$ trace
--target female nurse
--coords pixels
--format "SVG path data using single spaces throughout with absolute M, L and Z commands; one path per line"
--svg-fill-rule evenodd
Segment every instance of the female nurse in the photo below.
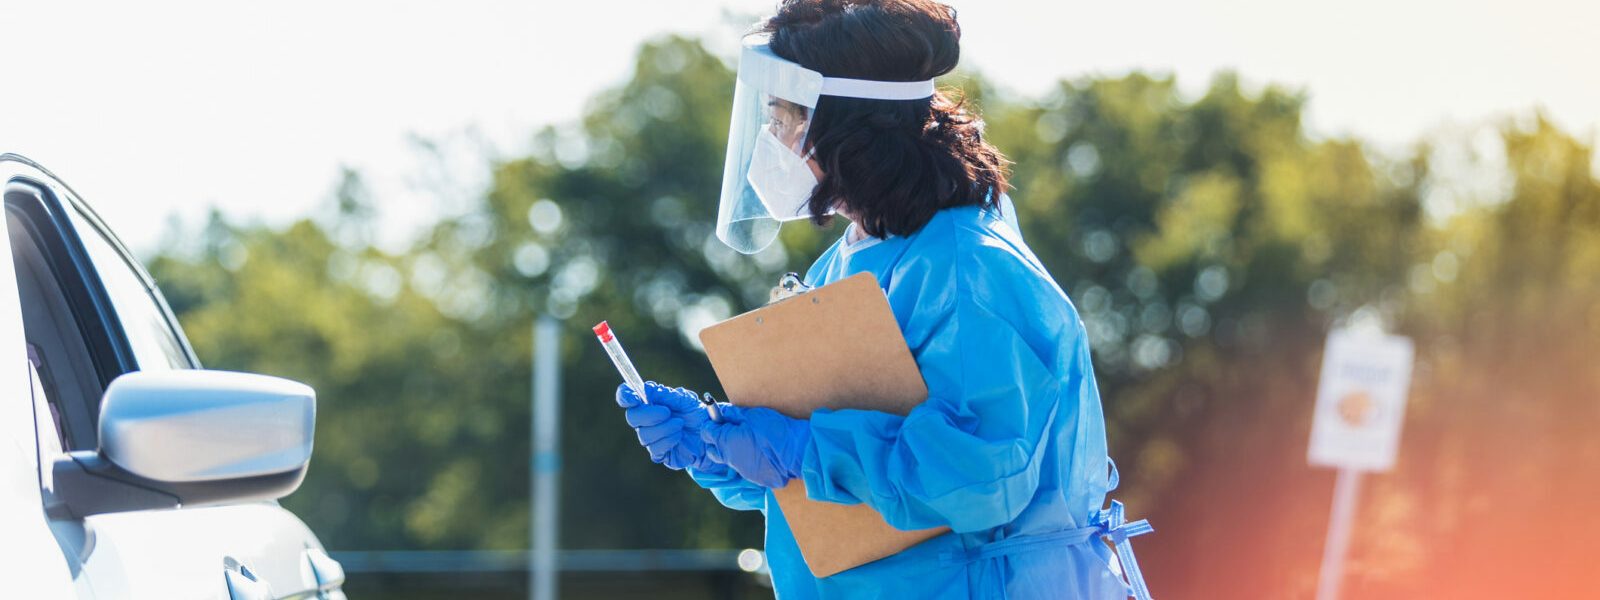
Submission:
M 617 400 L 655 462 L 685 470 L 729 509 L 762 511 L 766 517 L 766 551 L 778 599 L 919 598 L 1105 599 L 1148 596 L 1125 541 L 1149 526 L 1122 523 L 1121 505 L 1101 510 L 1116 477 L 1107 457 L 1104 422 L 1084 328 L 1071 302 L 1025 244 L 1003 205 L 1007 161 L 981 135 L 981 121 L 968 108 L 937 91 L 932 81 L 958 64 L 960 30 L 952 8 L 931 0 L 787 0 L 745 43 L 739 64 L 717 228 L 719 239 L 741 252 L 754 253 L 772 243 L 781 222 L 806 218 L 821 224 L 834 215 L 850 220 L 845 234 L 808 269 L 807 283 L 818 287 L 864 271 L 877 276 L 929 390 L 928 400 L 904 416 L 864 410 L 819 410 L 803 421 L 768 410 L 724 406 L 722 423 L 712 422 L 692 391 L 647 385 L 648 404 L 621 386 Z M 799 479 L 813 500 L 868 505 L 901 530 L 948 527 L 950 532 L 886 558 L 821 579 L 811 575 L 771 491 Z

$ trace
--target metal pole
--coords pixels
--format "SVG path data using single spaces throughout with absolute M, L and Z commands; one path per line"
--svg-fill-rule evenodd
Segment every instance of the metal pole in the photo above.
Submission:
M 559 435 L 560 406 L 559 401 L 559 322 L 547 316 L 540 316 L 534 326 L 533 406 L 531 413 L 531 422 L 533 453 L 531 458 L 530 573 L 529 600 L 555 600 L 557 596 L 557 564 L 556 547 L 558 531 L 558 498 L 560 462 Z
M 1340 468 L 1336 479 L 1333 502 L 1316 600 L 1338 600 L 1339 591 L 1345 559 L 1349 544 L 1360 487 L 1361 470 Z

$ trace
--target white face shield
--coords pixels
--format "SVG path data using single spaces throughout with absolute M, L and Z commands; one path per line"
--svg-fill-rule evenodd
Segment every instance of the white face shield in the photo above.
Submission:
M 767 247 L 776 238 L 781 222 L 811 217 L 808 202 L 818 182 L 809 162 L 812 155 L 806 139 L 818 97 L 825 95 L 884 100 L 919 100 L 934 95 L 934 81 L 888 82 L 826 77 L 775 55 L 768 49 L 766 36 L 747 37 L 739 62 L 716 230 L 719 239 L 740 253 L 753 254 Z

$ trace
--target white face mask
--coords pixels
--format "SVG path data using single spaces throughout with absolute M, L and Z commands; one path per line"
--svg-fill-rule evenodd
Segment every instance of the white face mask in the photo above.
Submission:
M 799 156 L 769 130 L 763 130 L 759 134 L 751 159 L 747 179 L 758 197 L 774 219 L 781 222 L 810 218 L 810 213 L 807 209 L 811 195 L 819 182 L 808 164 L 808 156 Z

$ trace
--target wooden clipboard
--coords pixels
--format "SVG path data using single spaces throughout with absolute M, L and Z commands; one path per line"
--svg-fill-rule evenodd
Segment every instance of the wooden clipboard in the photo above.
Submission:
M 794 418 L 807 418 L 817 408 L 874 410 L 903 415 L 927 399 L 926 387 L 877 279 L 866 272 L 805 292 L 705 328 L 699 337 L 731 404 L 768 407 Z M 888 556 L 944 533 L 947 528 L 906 531 L 895 529 L 867 504 L 847 505 L 809 500 L 803 481 L 797 480 L 773 492 L 814 577 L 825 577 Z

